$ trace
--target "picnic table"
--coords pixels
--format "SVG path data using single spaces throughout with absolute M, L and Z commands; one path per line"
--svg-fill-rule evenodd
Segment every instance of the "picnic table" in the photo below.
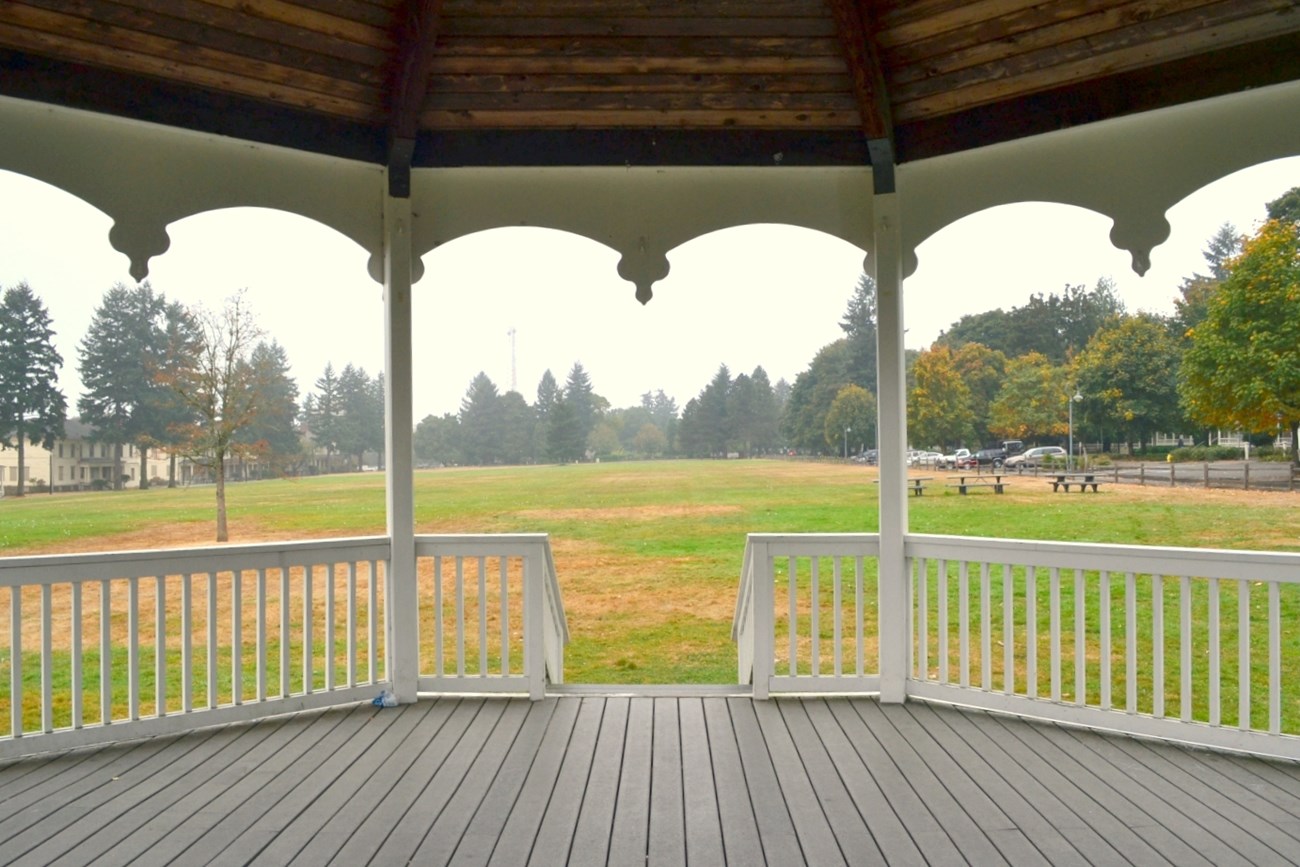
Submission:
M 959 493 L 963 495 L 967 494 L 969 489 L 975 487 L 992 487 L 995 494 L 1003 494 L 1006 484 L 1002 481 L 1003 475 L 999 473 L 972 476 L 960 475 L 957 482 L 949 482 L 947 486 L 958 488 Z M 973 481 L 966 481 L 969 477 Z
M 1096 478 L 1096 474 L 1089 472 L 1076 472 L 1072 473 L 1058 473 L 1048 479 L 1048 483 L 1052 485 L 1053 492 L 1063 491 L 1068 494 L 1072 485 L 1077 487 L 1079 492 L 1083 493 L 1090 486 L 1093 492 L 1097 493 L 1099 485 L 1103 483 Z
M 923 495 L 926 485 L 923 483 L 933 480 L 934 477 L 909 477 L 906 479 L 908 492 L 913 495 L 919 496 Z M 878 479 L 872 482 L 879 483 Z

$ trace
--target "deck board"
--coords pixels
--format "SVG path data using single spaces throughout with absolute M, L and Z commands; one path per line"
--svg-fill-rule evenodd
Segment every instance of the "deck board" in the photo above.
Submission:
M 659 692 L 649 696 L 565 695 L 534 703 L 518 699 L 446 698 L 390 709 L 353 705 L 102 748 L 0 763 L 0 861 L 18 864 L 155 864 L 192 861 L 271 864 L 716 864 L 1115 864 L 1300 863 L 1300 765 L 1203 751 L 928 704 L 881 705 L 870 699 L 810 698 L 757 702 L 741 696 L 676 696 Z

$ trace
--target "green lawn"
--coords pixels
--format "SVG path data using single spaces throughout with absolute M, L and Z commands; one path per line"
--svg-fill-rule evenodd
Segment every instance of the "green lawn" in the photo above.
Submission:
M 735 682 L 735 650 L 730 640 L 731 616 L 747 532 L 874 532 L 878 523 L 874 470 L 844 464 L 782 461 L 668 461 L 515 468 L 428 470 L 416 474 L 416 532 L 549 532 L 573 638 L 566 655 L 566 680 L 579 683 Z M 1285 550 L 1300 549 L 1300 496 L 1281 494 L 1142 489 L 1111 484 L 1099 495 L 1053 495 L 1041 480 L 1015 478 L 1005 497 L 982 492 L 960 497 L 939 485 L 911 503 L 910 526 L 916 532 L 1074 541 Z M 213 489 L 207 487 L 0 499 L 0 555 L 208 544 L 212 533 Z M 232 542 L 381 534 L 385 525 L 382 473 L 234 484 L 228 490 Z

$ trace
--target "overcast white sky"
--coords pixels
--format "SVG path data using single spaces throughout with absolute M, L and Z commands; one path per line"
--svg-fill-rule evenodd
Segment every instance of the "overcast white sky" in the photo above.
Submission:
M 661 388 L 684 406 L 724 362 L 734 375 L 763 365 L 772 380 L 794 380 L 820 347 L 840 336 L 838 323 L 862 267 L 864 252 L 834 238 L 792 227 L 764 225 L 732 229 L 696 239 L 670 253 L 671 272 L 645 308 L 616 273 L 618 254 L 591 241 L 546 230 L 515 228 L 483 233 L 447 244 L 425 257 L 426 275 L 415 287 L 416 349 L 415 417 L 456 411 L 470 381 L 481 369 L 505 392 L 512 384 L 510 328 L 515 328 L 516 387 L 531 404 L 547 367 L 562 384 L 574 362 L 582 362 L 598 391 L 617 408 L 636 404 L 644 392 Z M 922 349 L 963 314 L 1024 304 L 1030 294 L 1113 277 L 1130 311 L 1169 312 L 1183 277 L 1206 269 L 1200 251 L 1225 220 L 1248 233 L 1264 219 L 1264 204 L 1300 182 L 1300 157 L 1255 166 L 1204 188 L 1168 212 L 1172 237 L 1152 254 L 1153 267 L 1143 279 L 1131 272 L 1127 254 L 1108 245 L 1109 219 L 1060 205 L 1023 204 L 986 211 L 953 224 L 920 247 L 920 268 L 905 284 L 907 346 Z M 363 366 L 372 376 L 382 369 L 382 289 L 365 275 L 366 253 L 331 230 L 294 215 L 251 209 L 197 215 L 169 227 L 171 249 L 151 262 L 150 284 L 173 299 L 215 307 L 243 286 L 264 330 L 285 347 L 304 396 L 327 364 Z M 69 194 L 17 174 L 0 171 L 0 287 L 26 280 L 51 312 L 64 365 L 61 383 L 73 408 L 80 390 L 77 347 L 104 292 L 118 281 L 131 285 L 126 259 L 108 244 L 109 218 Z

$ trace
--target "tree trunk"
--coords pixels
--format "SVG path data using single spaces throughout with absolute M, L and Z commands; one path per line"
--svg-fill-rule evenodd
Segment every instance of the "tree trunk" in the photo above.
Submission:
M 25 462 L 25 437 L 21 426 L 18 431 L 17 446 L 17 470 L 18 474 L 17 493 L 18 498 L 24 496 L 25 490 L 24 470 Z
M 221 543 L 228 542 L 228 536 L 225 489 L 225 476 L 224 455 L 217 455 L 214 467 L 217 511 L 216 520 L 216 542 Z
M 174 488 L 177 486 L 176 473 L 176 454 L 173 452 L 169 453 L 169 467 L 168 488 Z
M 144 490 L 149 487 L 148 470 L 148 447 L 141 445 L 139 453 L 140 455 L 140 470 L 139 489 Z
M 1291 449 L 1292 466 L 1300 468 L 1300 439 L 1298 439 L 1298 433 L 1300 433 L 1300 419 L 1290 421 Z
M 113 490 L 123 490 L 124 486 L 123 453 L 123 444 L 119 442 L 114 444 L 114 469 Z

